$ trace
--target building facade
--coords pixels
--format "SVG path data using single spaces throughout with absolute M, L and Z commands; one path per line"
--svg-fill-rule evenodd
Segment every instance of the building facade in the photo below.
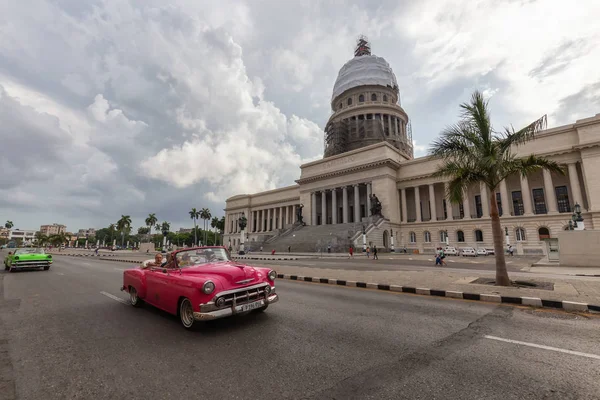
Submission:
M 66 232 L 66 226 L 64 225 L 53 223 L 55 224 L 49 225 L 41 225 L 40 227 L 40 231 L 43 235 L 50 236 L 55 235 Z
M 225 242 L 237 248 L 241 238 L 237 222 L 243 213 L 248 219 L 246 243 L 264 246 L 282 251 L 295 244 L 305 251 L 334 242 L 341 243 L 348 239 L 357 248 L 363 247 L 362 230 L 366 233 L 368 244 L 389 250 L 394 240 L 396 246 L 420 253 L 433 253 L 435 249 L 448 243 L 456 247 L 493 247 L 488 193 L 480 187 L 470 187 L 461 204 L 453 204 L 445 197 L 447 182 L 432 176 L 442 161 L 430 156 L 413 159 L 412 140 L 408 116 L 401 107 L 395 76 L 385 61 L 369 54 L 358 54 L 342 68 L 335 85 L 331 103 L 333 113 L 325 130 L 325 153 L 323 159 L 302 165 L 296 185 L 255 194 L 237 195 L 226 200 Z M 508 242 L 515 247 L 517 254 L 544 254 L 545 241 L 566 228 L 576 203 L 582 207 L 586 230 L 600 226 L 600 177 L 593 172 L 600 167 L 600 114 L 570 124 L 542 131 L 533 141 L 514 149 L 515 155 L 524 157 L 533 154 L 549 158 L 565 165 L 566 175 L 556 175 L 543 170 L 524 177 L 513 175 L 502 182 L 495 195 L 503 228 L 508 234 Z M 372 193 L 377 196 L 382 205 L 382 218 L 373 218 L 370 214 Z M 294 225 L 299 206 L 306 226 Z M 372 70 L 364 76 L 359 72 Z
M 83 238 L 95 237 L 96 232 L 95 228 L 89 228 L 87 229 L 79 229 L 76 237 Z
M 25 230 L 15 229 L 10 231 L 8 239 L 9 241 L 14 240 L 18 240 L 22 243 L 25 244 L 29 244 L 33 242 L 35 238 L 35 235 L 36 231 L 34 230 Z

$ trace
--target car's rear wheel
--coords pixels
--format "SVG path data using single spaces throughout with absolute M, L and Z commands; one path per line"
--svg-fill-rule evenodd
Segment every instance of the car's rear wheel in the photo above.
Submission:
M 187 330 L 192 330 L 197 324 L 194 318 L 193 312 L 193 308 L 190 300 L 186 298 L 183 298 L 180 303 L 179 308 L 179 316 L 182 324 Z
M 137 291 L 132 285 L 129 289 L 129 293 L 130 301 L 131 305 L 135 307 L 141 307 L 143 304 L 143 300 L 138 297 Z

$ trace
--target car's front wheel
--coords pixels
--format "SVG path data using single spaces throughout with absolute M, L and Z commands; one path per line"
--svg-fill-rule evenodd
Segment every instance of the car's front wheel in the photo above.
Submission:
M 187 298 L 183 298 L 180 303 L 179 308 L 179 314 L 180 320 L 185 329 L 191 330 L 195 328 L 199 323 L 195 321 L 193 313 L 193 309 L 191 301 Z
M 141 307 L 143 304 L 143 300 L 138 297 L 137 291 L 132 285 L 129 289 L 129 292 L 130 302 L 133 307 Z
M 46 271 L 50 269 L 50 266 L 46 266 L 42 268 L 45 270 Z

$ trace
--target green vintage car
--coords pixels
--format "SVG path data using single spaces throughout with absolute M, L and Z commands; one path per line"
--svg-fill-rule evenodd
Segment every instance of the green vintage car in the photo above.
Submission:
M 8 253 L 8 256 L 4 259 L 5 270 L 12 272 L 12 271 L 24 269 L 36 269 L 43 268 L 44 270 L 48 270 L 52 263 L 52 255 L 46 254 L 44 250 L 39 248 L 21 248 Z

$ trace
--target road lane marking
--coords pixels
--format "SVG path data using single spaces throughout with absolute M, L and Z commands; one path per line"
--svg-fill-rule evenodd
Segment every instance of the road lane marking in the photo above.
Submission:
M 66 274 L 62 273 L 58 272 L 60 273 L 57 273 L 57 275 L 63 276 Z
M 102 291 L 100 293 L 106 296 L 123 304 L 129 305 L 129 302 L 119 297 L 113 295 L 109 293 Z
M 120 268 L 116 268 L 115 266 L 114 270 L 120 271 L 124 271 L 127 269 Z
M 484 338 L 499 341 L 515 344 L 527 346 L 537 348 L 559 352 L 573 355 L 595 359 L 600 360 L 600 355 L 593 354 L 575 351 L 564 349 L 532 343 L 519 341 L 510 339 L 506 339 L 489 335 L 485 335 Z

